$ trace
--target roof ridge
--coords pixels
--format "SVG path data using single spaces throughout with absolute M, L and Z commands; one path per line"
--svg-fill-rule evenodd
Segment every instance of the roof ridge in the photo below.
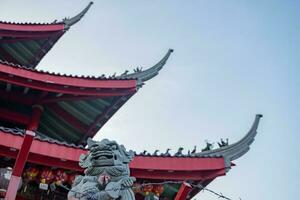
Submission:
M 82 18 L 87 12 L 93 3 L 92 0 L 81 12 L 73 17 L 69 18 L 65 17 L 65 18 L 59 21 L 57 20 L 52 21 L 54 22 L 22 22 L 4 21 L 0 20 L 0 23 L 4 24 L 17 25 L 56 25 L 63 24 L 65 25 L 65 29 L 69 29 L 70 27 L 71 26 L 81 20 Z
M 114 74 L 108 76 L 104 74 L 100 75 L 78 75 L 55 72 L 46 71 L 39 69 L 17 64 L 3 60 L 0 59 L 0 64 L 2 64 L 17 68 L 20 68 L 34 72 L 46 74 L 50 75 L 67 77 L 76 78 L 80 78 L 96 80 L 138 80 L 140 86 L 144 84 L 144 82 L 145 82 L 156 76 L 166 63 L 171 54 L 174 50 L 173 49 L 169 49 L 165 56 L 156 64 L 153 66 L 145 70 L 143 70 L 140 68 L 134 69 L 132 73 L 128 74 L 126 74 L 130 71 L 126 70 L 124 74 L 118 75 Z
M 98 80 L 132 80 L 137 79 L 132 77 L 113 76 L 106 76 L 105 74 L 99 75 L 83 75 L 69 74 L 57 72 L 53 72 L 47 71 L 41 69 L 31 68 L 23 65 L 17 64 L 3 60 L 0 59 L 0 64 L 3 64 L 11 67 L 25 69 L 23 70 L 28 70 L 34 72 L 51 75 L 58 76 L 68 77 L 73 78 L 80 78 Z

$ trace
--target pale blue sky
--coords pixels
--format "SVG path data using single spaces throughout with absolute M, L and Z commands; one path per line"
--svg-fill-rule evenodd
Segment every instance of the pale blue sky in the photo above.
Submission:
M 157 77 L 150 81 L 131 99 L 126 103 L 95 137 L 114 139 L 137 151 L 172 148 L 174 152 L 180 146 L 190 149 L 195 145 L 204 147 L 204 140 L 217 141 L 220 137 L 229 138 L 233 142 L 243 137 L 251 125 L 256 113 L 265 114 L 259 127 L 257 137 L 248 154 L 234 163 L 238 164 L 225 176 L 217 179 L 208 187 L 234 199 L 252 200 L 257 199 L 271 200 L 296 199 L 300 175 L 299 164 L 300 118 L 299 67 L 300 55 L 300 2 L 296 0 L 292 1 L 236 0 L 179 1 L 175 0 L 126 0 L 96 1 L 88 14 L 64 36 L 41 62 L 38 68 L 65 73 L 94 75 L 120 73 L 138 66 L 146 67 L 155 64 L 171 47 L 175 50 L 166 66 Z M 0 19 L 11 21 L 40 21 L 47 22 L 74 15 L 87 5 L 88 1 L 63 1 L 55 0 L 47 1 L 29 0 L 25 1 L 1 0 Z M 202 200 L 218 199 L 206 191 L 196 197 Z

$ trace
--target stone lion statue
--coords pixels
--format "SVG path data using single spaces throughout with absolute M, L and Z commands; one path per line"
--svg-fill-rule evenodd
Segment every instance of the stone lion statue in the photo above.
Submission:
M 134 194 L 131 188 L 135 180 L 135 177 L 130 177 L 129 162 L 134 158 L 134 151 L 127 151 L 123 145 L 118 145 L 116 142 L 105 139 L 99 142 L 93 141 L 92 139 L 88 139 L 88 143 L 89 153 L 85 155 L 80 155 L 79 165 L 86 170 L 84 170 L 84 176 L 77 176 L 68 195 L 68 200 L 112 200 L 116 199 L 121 200 L 135 200 Z

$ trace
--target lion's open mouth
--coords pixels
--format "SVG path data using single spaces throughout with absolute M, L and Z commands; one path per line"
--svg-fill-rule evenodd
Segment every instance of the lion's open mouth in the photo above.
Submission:
M 112 151 L 108 150 L 103 150 L 101 151 L 97 151 L 91 152 L 92 158 L 92 162 L 94 166 L 110 166 L 114 165 L 114 153 Z
M 98 159 L 96 160 L 101 159 L 112 159 L 114 156 L 113 152 L 108 150 L 103 150 L 105 151 L 98 151 L 92 152 L 92 158 L 94 159 Z

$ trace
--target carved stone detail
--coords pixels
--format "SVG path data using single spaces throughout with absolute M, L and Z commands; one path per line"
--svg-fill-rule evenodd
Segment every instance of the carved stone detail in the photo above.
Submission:
M 84 176 L 77 176 L 68 195 L 68 200 L 111 200 L 115 199 L 122 200 L 135 200 L 134 194 L 131 188 L 135 180 L 135 177 L 130 177 L 129 162 L 134 158 L 134 151 L 126 151 L 125 147 L 116 143 L 116 142 L 105 139 L 99 142 L 88 139 L 89 154 L 80 156 L 79 165 L 86 170 L 84 170 Z

